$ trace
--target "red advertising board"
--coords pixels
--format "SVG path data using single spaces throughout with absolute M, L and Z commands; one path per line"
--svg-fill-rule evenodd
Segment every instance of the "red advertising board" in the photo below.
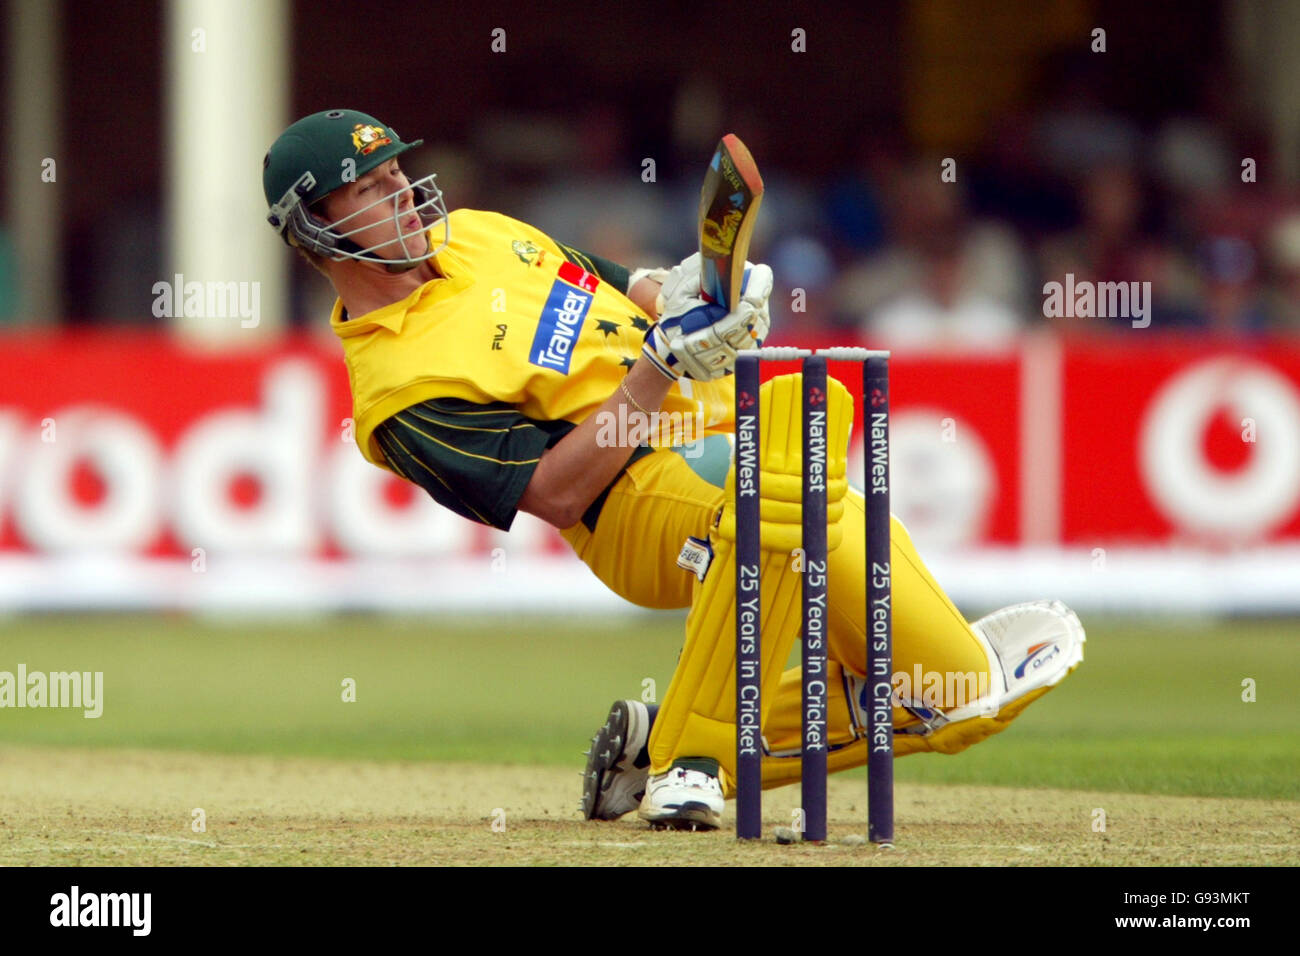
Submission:
M 1064 354 L 1064 435 L 1066 462 L 1062 492 L 1063 540 L 1068 543 L 1212 544 L 1300 539 L 1300 346 L 1285 344 L 1210 348 L 1203 344 L 1177 340 L 1141 350 L 1079 345 Z
M 0 380 L 0 552 L 62 555 L 79 550 L 187 558 L 198 546 L 315 558 L 486 552 L 496 539 L 363 461 L 350 439 L 350 400 L 340 352 L 329 340 L 301 337 L 251 352 L 211 353 L 187 349 L 161 333 L 10 334 L 3 339 L 8 374 Z M 1300 346 L 1281 342 L 1248 348 L 1152 338 L 1136 344 L 1031 342 L 1007 355 L 896 355 L 891 363 L 894 441 L 894 506 L 918 540 L 931 549 L 1042 544 L 1068 546 L 1300 543 Z M 526 532 L 529 549 L 546 554 L 561 547 L 555 535 L 533 529 Z M 831 371 L 860 396 L 861 369 L 833 362 Z M 794 369 L 773 365 L 767 375 Z

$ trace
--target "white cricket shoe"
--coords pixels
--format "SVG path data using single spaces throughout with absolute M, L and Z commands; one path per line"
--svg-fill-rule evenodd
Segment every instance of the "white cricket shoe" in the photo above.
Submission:
M 970 625 L 990 661 L 988 689 L 976 700 L 945 710 L 919 699 L 905 700 L 895 696 L 896 702 L 921 721 L 920 725 L 898 731 L 904 733 L 927 735 L 948 724 L 977 717 L 1000 717 L 1008 721 L 1048 688 L 1057 684 L 1082 662 L 1086 634 L 1076 614 L 1059 600 L 1043 600 L 1013 605 L 993 612 Z M 849 676 L 850 697 L 857 705 L 857 721 L 866 726 L 870 687 L 864 679 Z
M 667 772 L 650 776 L 638 815 L 655 829 L 712 830 L 720 826 L 725 803 L 723 791 L 719 778 L 718 762 L 710 758 L 677 758 Z
M 1057 684 L 1081 663 L 1086 636 L 1078 616 L 1062 602 L 1044 600 L 1019 604 L 998 610 L 973 623 L 971 628 L 992 648 L 991 663 L 995 657 L 1000 665 L 1002 684 L 999 710 L 1017 701 L 1033 691 Z
M 658 709 L 657 705 L 647 705 L 637 700 L 619 700 L 614 703 L 603 725 L 592 738 L 583 779 L 582 813 L 586 819 L 614 820 L 638 808 L 645 791 L 650 761 L 646 748 L 652 725 Z

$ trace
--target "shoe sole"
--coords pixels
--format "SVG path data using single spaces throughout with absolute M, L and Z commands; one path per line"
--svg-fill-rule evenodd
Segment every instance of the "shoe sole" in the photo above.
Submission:
M 618 819 L 597 816 L 601 796 L 609 790 L 617 776 L 626 770 L 618 766 L 625 755 L 625 744 L 637 729 L 632 726 L 633 718 L 626 701 L 619 700 L 614 703 L 603 725 L 592 739 L 583 780 L 582 812 L 585 819 Z M 643 790 L 634 796 L 639 801 L 643 795 Z
M 701 831 L 717 830 L 721 824 L 720 816 L 702 803 L 690 801 L 675 810 L 671 816 L 652 819 L 644 814 L 638 814 L 650 824 L 652 830 Z

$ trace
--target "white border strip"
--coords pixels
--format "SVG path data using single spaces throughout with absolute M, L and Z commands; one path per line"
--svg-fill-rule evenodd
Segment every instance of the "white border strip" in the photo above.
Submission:
M 637 610 L 607 590 L 575 557 L 511 558 L 508 567 L 494 572 L 487 557 L 469 559 L 344 561 L 209 556 L 205 572 L 195 572 L 188 561 L 113 557 L 40 558 L 0 554 L 0 613 L 82 610 L 172 610 L 250 613 L 293 613 L 345 610 L 454 613 L 499 612 L 521 615 L 618 614 Z M 1026 600 L 1055 597 L 1077 609 L 1123 612 L 1300 614 L 1300 544 L 1224 554 L 1188 550 L 1112 548 L 1099 555 L 1087 549 L 1033 548 L 984 549 L 926 555 L 927 564 L 938 582 L 968 615 Z

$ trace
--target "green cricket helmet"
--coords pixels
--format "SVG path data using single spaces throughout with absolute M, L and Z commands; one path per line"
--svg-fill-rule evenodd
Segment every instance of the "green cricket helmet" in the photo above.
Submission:
M 409 184 L 421 229 L 416 233 L 402 230 L 398 203 L 394 200 L 407 190 L 395 190 L 337 221 L 327 222 L 311 211 L 311 205 L 336 189 L 360 177 L 423 141 L 403 142 L 392 128 L 359 111 L 335 109 L 308 115 L 288 127 L 271 146 L 263 161 L 263 191 L 269 207 L 268 220 L 287 244 L 300 246 L 313 253 L 337 261 L 349 259 L 380 264 L 395 272 L 405 271 L 435 256 L 450 240 L 447 208 L 432 173 Z M 348 228 L 347 224 L 361 213 L 387 202 L 391 206 L 397 238 L 364 249 L 349 237 L 375 224 Z M 427 229 L 441 220 L 444 241 L 434 250 Z M 398 243 L 402 256 L 380 256 L 377 251 Z M 407 241 L 429 250 L 421 255 L 413 255 Z

